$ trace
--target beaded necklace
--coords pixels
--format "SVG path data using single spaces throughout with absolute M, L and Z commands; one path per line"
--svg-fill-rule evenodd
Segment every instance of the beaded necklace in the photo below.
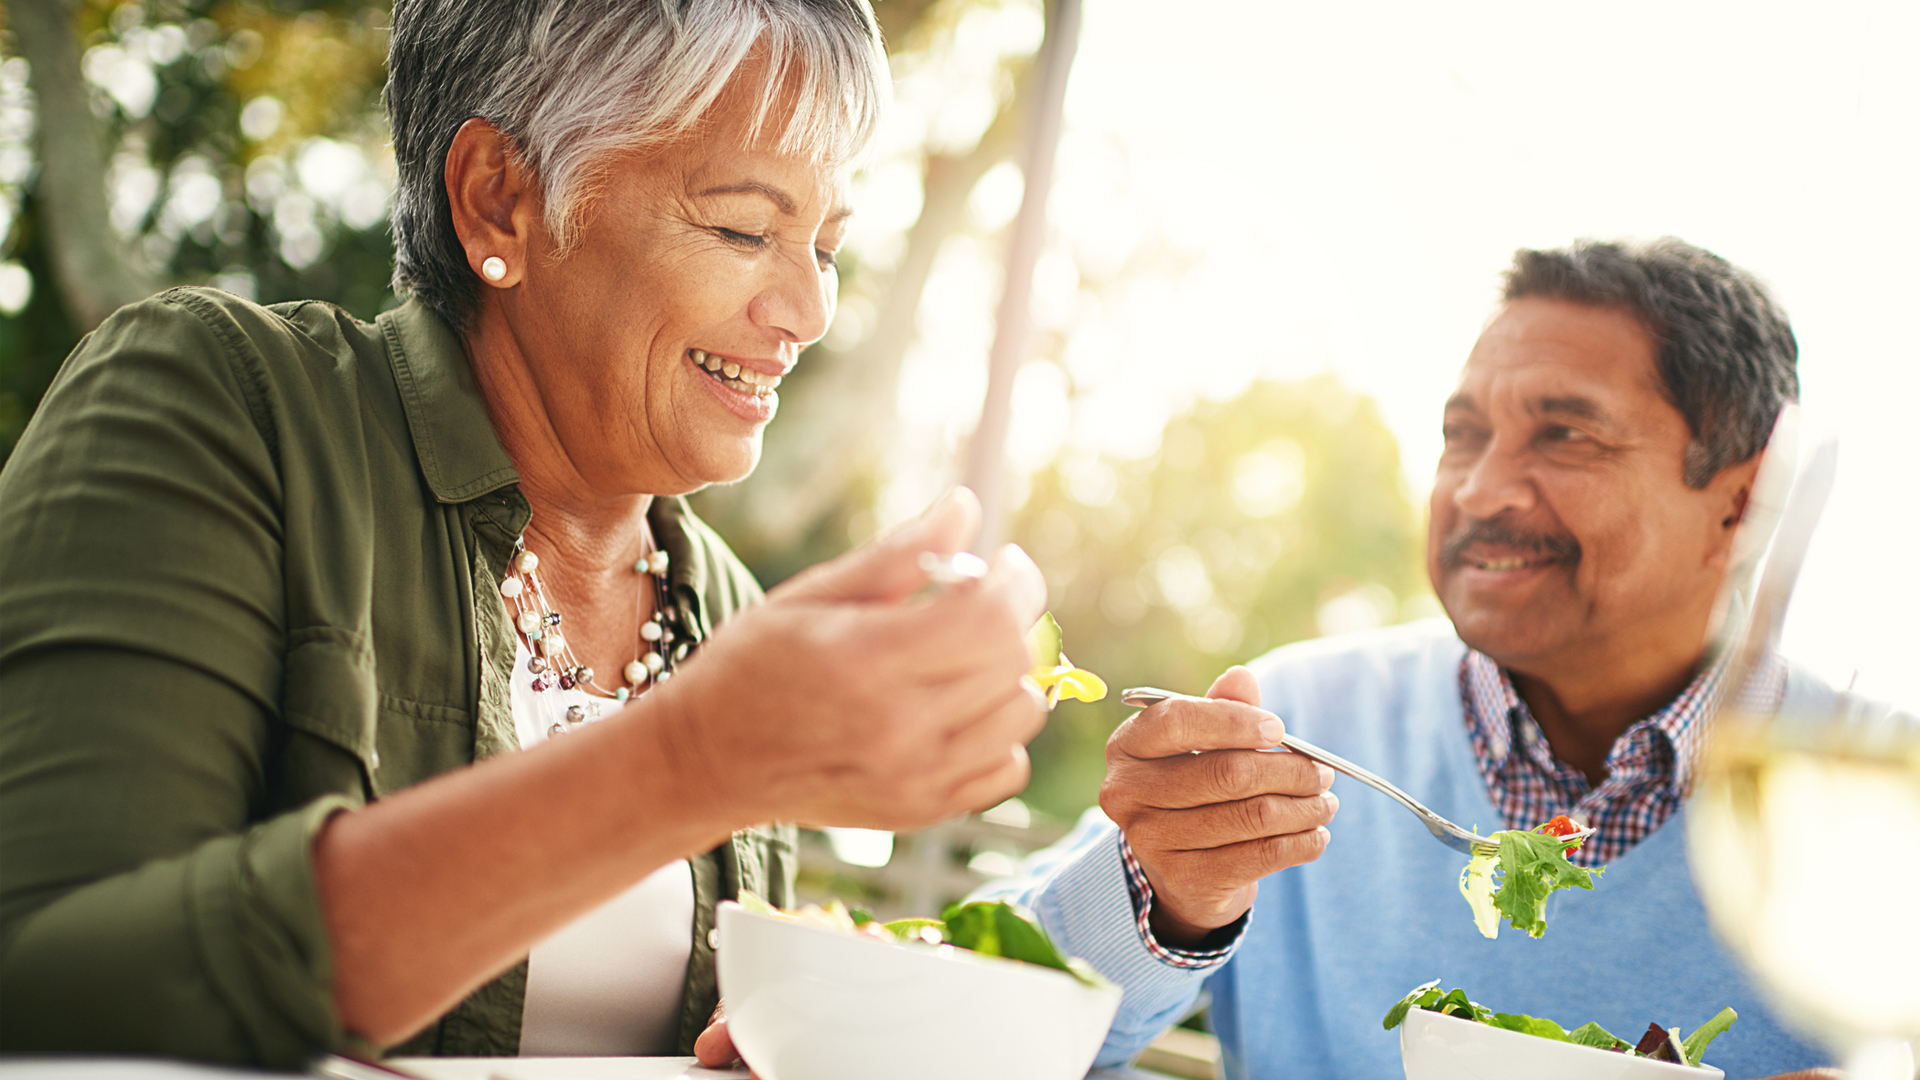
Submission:
M 636 616 L 649 579 L 653 586 L 655 601 L 652 617 L 640 623 L 635 658 L 623 669 L 624 685 L 610 690 L 598 683 L 594 670 L 579 661 L 560 629 L 563 616 L 550 605 L 538 575 L 539 556 L 525 548 L 524 537 L 518 538 L 499 592 L 511 607 L 516 628 L 526 640 L 531 654 L 527 664 L 531 690 L 540 693 L 578 689 L 622 704 L 671 678 L 674 661 L 686 652 L 685 646 L 673 651 L 679 612 L 670 602 L 667 579 L 669 559 L 666 551 L 654 548 L 633 565 L 640 578 L 636 591 Z M 601 717 L 598 703 L 567 706 L 563 719 L 548 728 L 550 737 Z

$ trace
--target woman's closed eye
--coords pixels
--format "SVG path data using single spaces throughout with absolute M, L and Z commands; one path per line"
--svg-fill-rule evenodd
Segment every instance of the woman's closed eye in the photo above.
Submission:
M 729 244 L 748 251 L 763 250 L 772 244 L 773 238 L 766 234 L 746 232 L 729 228 L 715 226 L 712 231 Z M 816 262 L 823 271 L 837 267 L 837 251 L 816 247 L 814 251 Z
M 745 232 L 723 227 L 714 227 L 713 231 L 722 239 L 731 244 L 746 250 L 758 250 L 764 248 L 771 242 L 770 237 L 764 234 Z

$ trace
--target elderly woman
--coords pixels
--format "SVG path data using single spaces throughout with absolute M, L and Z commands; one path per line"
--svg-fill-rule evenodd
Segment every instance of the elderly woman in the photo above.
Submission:
M 768 597 L 678 496 L 751 471 L 783 377 L 830 321 L 849 167 L 873 129 L 887 74 L 864 0 L 401 0 L 394 15 L 388 99 L 401 180 L 393 223 L 407 304 L 366 325 L 323 303 L 256 306 L 211 290 L 177 289 L 114 315 L 71 356 L 0 480 L 0 1050 L 130 1051 L 296 1066 L 317 1049 L 368 1044 L 420 1053 L 687 1053 L 715 1010 L 711 909 L 741 889 L 790 896 L 793 834 L 768 820 L 908 828 L 993 802 L 1025 783 L 1024 745 L 1044 718 L 1020 640 L 1044 593 L 1033 564 L 1009 548 L 982 581 L 928 595 L 922 558 L 969 542 L 978 511 L 963 491 L 879 543 L 807 574 Z

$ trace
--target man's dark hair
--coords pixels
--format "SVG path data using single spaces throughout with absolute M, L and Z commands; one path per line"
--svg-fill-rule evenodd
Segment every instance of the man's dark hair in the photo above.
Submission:
M 1684 416 L 1693 435 L 1683 463 L 1683 478 L 1693 489 L 1704 488 L 1723 467 L 1745 461 L 1764 448 L 1783 403 L 1798 399 L 1797 344 L 1784 312 L 1755 277 L 1704 249 L 1670 237 L 1644 244 L 1581 240 L 1562 250 L 1518 250 L 1505 278 L 1505 300 L 1540 297 L 1629 311 L 1658 342 L 1657 367 L 1666 396 Z

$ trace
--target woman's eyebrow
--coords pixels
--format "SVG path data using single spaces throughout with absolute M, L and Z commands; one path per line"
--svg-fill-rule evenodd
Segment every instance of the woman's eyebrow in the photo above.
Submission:
M 781 213 L 790 216 L 797 213 L 797 204 L 791 195 L 777 187 L 758 181 L 744 181 L 711 187 L 694 193 L 700 197 L 734 194 L 758 194 L 772 202 Z M 840 206 L 824 219 L 827 224 L 837 223 L 850 217 L 853 212 L 852 207 Z
M 792 196 L 778 188 L 758 181 L 745 181 L 737 183 L 715 186 L 696 192 L 699 197 L 730 194 L 759 194 L 770 200 L 781 213 L 790 215 L 796 213 L 796 203 Z

